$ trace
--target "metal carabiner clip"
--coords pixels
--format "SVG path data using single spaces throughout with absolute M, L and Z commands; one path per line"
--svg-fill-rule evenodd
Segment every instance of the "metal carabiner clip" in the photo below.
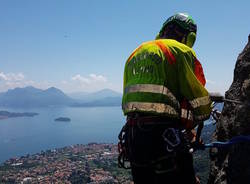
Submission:
M 178 146 L 181 142 L 179 135 L 179 131 L 174 128 L 169 128 L 167 129 L 163 132 L 162 136 L 165 142 L 166 140 L 167 144 L 167 151 L 171 152 L 175 149 L 174 148 Z

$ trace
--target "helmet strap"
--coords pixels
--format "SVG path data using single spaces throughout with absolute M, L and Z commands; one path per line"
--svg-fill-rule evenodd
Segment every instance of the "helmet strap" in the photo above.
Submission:
M 186 45 L 190 47 L 191 48 L 192 48 L 195 42 L 196 38 L 196 34 L 193 32 L 192 32 L 188 33 L 188 35 L 186 37 Z
M 184 35 L 181 41 L 181 43 L 186 44 L 187 40 L 187 35 Z

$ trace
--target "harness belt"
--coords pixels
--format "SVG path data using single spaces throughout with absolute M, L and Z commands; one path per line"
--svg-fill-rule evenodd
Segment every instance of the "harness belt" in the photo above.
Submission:
M 164 116 L 153 116 L 135 113 L 134 113 L 127 116 L 127 124 L 128 126 L 145 125 L 165 125 L 169 127 L 177 128 L 181 128 L 181 125 L 180 120 Z

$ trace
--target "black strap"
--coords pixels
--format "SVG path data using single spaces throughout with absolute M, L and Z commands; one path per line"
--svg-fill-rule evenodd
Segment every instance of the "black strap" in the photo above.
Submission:
M 181 125 L 180 120 L 164 116 L 158 116 L 142 115 L 135 113 L 136 114 L 128 115 L 127 118 L 127 122 L 128 126 L 145 125 L 165 125 L 169 127 L 177 128 L 181 128 Z
M 118 167 L 120 168 L 129 169 L 131 168 L 129 164 L 128 165 L 129 161 L 128 149 L 127 140 L 127 135 L 128 137 L 127 133 L 128 127 L 127 123 L 126 123 L 121 130 L 118 136 L 119 141 L 118 144 L 118 153 L 119 151 L 118 160 Z

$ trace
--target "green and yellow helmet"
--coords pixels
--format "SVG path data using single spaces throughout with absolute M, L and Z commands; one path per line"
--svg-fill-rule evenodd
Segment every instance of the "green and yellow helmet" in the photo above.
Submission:
M 192 18 L 192 17 L 185 13 L 178 13 L 168 18 L 163 25 L 158 35 L 157 34 L 158 39 L 163 33 L 166 27 L 171 24 L 176 24 L 180 26 L 181 28 L 187 32 L 186 38 L 183 42 L 190 47 L 192 47 L 193 46 L 196 39 L 197 26 Z

